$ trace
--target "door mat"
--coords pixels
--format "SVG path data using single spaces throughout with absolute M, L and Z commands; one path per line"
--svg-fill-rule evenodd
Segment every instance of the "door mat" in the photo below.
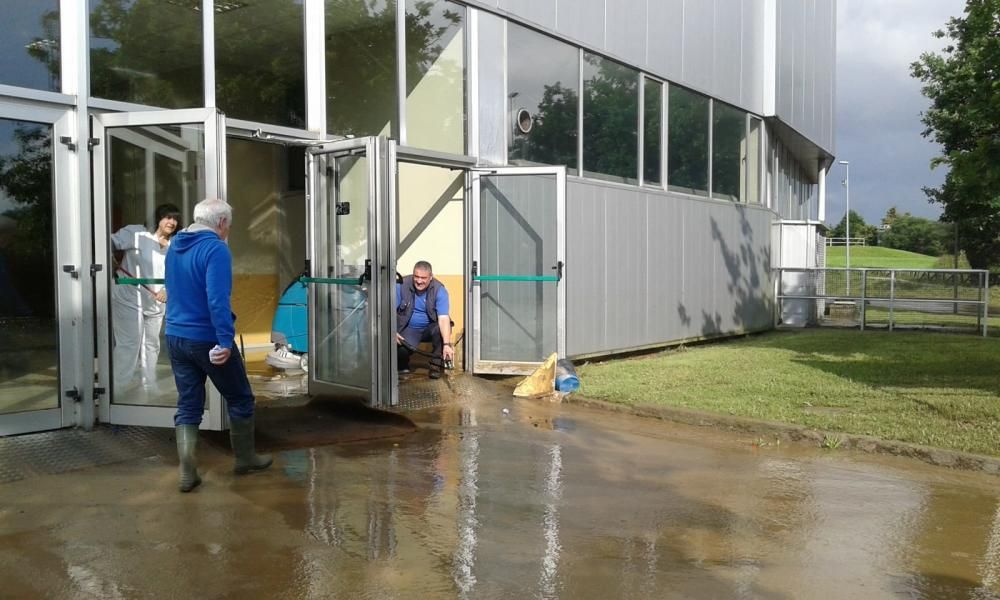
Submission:
M 257 450 L 268 452 L 404 436 L 416 430 L 416 425 L 405 416 L 373 409 L 360 403 L 332 397 L 314 396 L 305 404 L 269 406 L 265 403 L 258 404 L 255 411 Z M 230 448 L 228 432 L 202 432 L 203 438 L 218 447 L 226 450 Z

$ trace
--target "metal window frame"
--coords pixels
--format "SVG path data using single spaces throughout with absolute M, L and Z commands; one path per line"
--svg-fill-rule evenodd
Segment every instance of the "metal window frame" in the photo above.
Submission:
M 50 408 L 4 413 L 0 413 L 0 436 L 78 425 L 78 416 L 89 395 L 80 385 L 93 375 L 80 369 L 91 353 L 77 343 L 86 327 L 83 317 L 83 300 L 87 278 L 80 251 L 82 233 L 76 224 L 82 209 L 76 201 L 73 176 L 75 153 L 67 144 L 76 144 L 74 135 L 75 115 L 69 107 L 41 106 L 28 101 L 0 98 L 0 120 L 25 121 L 49 127 L 51 132 L 52 188 L 52 204 L 53 292 L 56 297 L 56 353 L 57 366 L 56 405 Z M 79 395 L 74 399 L 65 394 L 73 390 Z
M 225 117 L 214 108 L 197 108 L 161 111 L 112 113 L 92 115 L 93 138 L 97 140 L 92 157 L 93 167 L 93 243 L 95 264 L 107 265 L 110 254 L 108 206 L 109 180 L 108 158 L 110 129 L 166 125 L 198 124 L 204 128 L 205 142 L 205 196 L 226 199 L 226 168 Z M 112 274 L 110 268 L 102 268 L 94 283 L 94 296 L 96 321 L 97 375 L 98 384 L 106 391 L 100 399 L 98 413 L 100 421 L 113 424 L 172 427 L 176 407 L 113 403 L 111 396 L 111 339 L 110 290 Z M 227 420 L 221 396 L 213 386 L 208 386 L 204 427 L 211 430 L 225 430 Z

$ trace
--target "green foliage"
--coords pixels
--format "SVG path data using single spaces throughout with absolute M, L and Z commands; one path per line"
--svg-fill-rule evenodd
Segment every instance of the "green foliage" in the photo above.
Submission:
M 861 215 L 852 209 L 850 212 L 850 236 L 852 239 L 859 238 L 863 238 L 866 244 L 872 246 L 877 245 L 878 237 L 878 231 L 876 227 L 869 225 Z M 827 233 L 827 237 L 836 238 L 847 238 L 847 215 L 845 215 L 837 225 Z
M 942 187 L 924 189 L 930 200 L 944 206 L 943 220 L 959 223 L 961 245 L 974 269 L 1000 263 L 1000 88 L 996 69 L 1000 62 L 1000 0 L 967 0 L 964 16 L 950 19 L 942 31 L 935 32 L 935 37 L 944 38 L 949 42 L 940 53 L 926 53 L 911 65 L 911 74 L 923 83 L 922 91 L 931 101 L 931 107 L 921 116 L 926 128 L 923 134 L 941 145 L 944 154 L 932 160 L 932 166 L 945 165 L 950 169 Z
M 953 247 L 954 225 L 915 216 L 905 213 L 894 219 L 890 227 L 882 234 L 880 242 L 881 246 L 934 256 L 940 256 Z
M 586 53 L 584 59 L 589 68 L 585 68 L 584 95 L 584 170 L 631 179 L 638 177 L 638 72 L 619 63 Z
M 536 114 L 532 115 L 532 129 L 529 135 L 518 135 L 513 139 L 512 157 L 532 162 L 550 164 L 562 164 L 574 167 L 577 162 L 577 115 L 578 97 L 576 92 L 571 88 L 563 86 L 560 81 L 550 85 L 545 85 L 543 96 Z

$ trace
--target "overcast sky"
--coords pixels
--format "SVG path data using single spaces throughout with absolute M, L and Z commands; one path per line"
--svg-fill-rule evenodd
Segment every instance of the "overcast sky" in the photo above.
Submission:
M 928 203 L 921 187 L 936 186 L 943 182 L 944 171 L 940 168 L 931 172 L 928 161 L 938 153 L 938 147 L 920 136 L 924 127 L 919 118 L 930 102 L 920 93 L 920 83 L 909 75 L 909 66 L 922 52 L 941 49 L 943 41 L 933 37 L 931 32 L 943 28 L 949 16 L 962 16 L 965 0 L 838 0 L 836 159 L 850 161 L 850 207 L 871 223 L 878 224 L 889 207 L 895 205 L 899 211 L 931 218 L 940 216 L 941 208 Z M 827 183 L 827 222 L 834 225 L 845 215 L 844 166 L 836 164 L 831 168 Z

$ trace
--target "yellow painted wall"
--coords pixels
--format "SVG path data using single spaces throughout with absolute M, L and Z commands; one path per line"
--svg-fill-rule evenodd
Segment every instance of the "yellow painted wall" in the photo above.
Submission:
M 400 163 L 399 168 L 399 191 L 397 268 L 402 275 L 411 274 L 413 265 L 421 259 L 432 263 L 435 276 L 447 287 L 451 306 L 450 315 L 455 324 L 454 339 L 464 330 L 464 303 L 465 297 L 464 274 L 464 172 L 429 166 Z

